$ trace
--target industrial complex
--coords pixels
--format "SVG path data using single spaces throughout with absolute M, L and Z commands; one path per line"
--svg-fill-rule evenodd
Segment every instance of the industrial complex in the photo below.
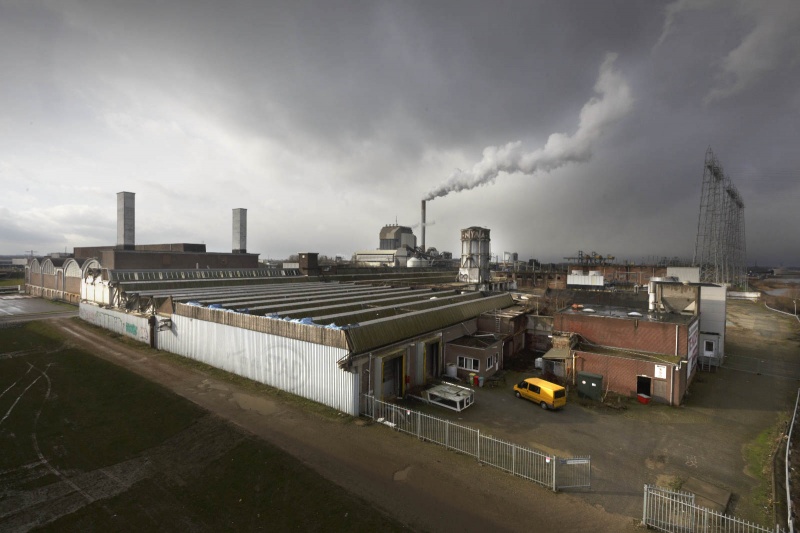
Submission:
M 322 267 L 315 252 L 299 252 L 297 262 L 268 267 L 247 251 L 247 210 L 233 209 L 231 253 L 209 253 L 201 243 L 139 244 L 135 242 L 135 194 L 125 191 L 117 194 L 117 244 L 102 247 L 76 248 L 72 257 L 32 258 L 26 266 L 25 291 L 30 294 L 79 304 L 82 319 L 156 347 L 325 404 L 348 414 L 358 415 L 361 395 L 390 400 L 416 394 L 438 380 L 484 383 L 522 354 L 539 353 L 549 377 L 573 387 L 583 375 L 600 376 L 600 391 L 639 396 L 679 406 L 699 368 L 722 365 L 724 356 L 726 286 L 701 281 L 701 268 L 645 265 L 616 265 L 612 257 L 581 253 L 567 268 L 535 268 L 506 253 L 503 263 L 492 262 L 490 229 L 477 226 L 462 229 L 460 258 L 425 246 L 426 206 L 422 202 L 420 246 L 411 227 L 391 224 L 380 229 L 378 249 L 357 252 L 352 262 Z

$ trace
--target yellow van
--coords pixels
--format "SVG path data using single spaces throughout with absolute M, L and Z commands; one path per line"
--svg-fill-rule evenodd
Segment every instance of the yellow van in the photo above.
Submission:
M 525 398 L 537 403 L 544 409 L 560 409 L 566 405 L 566 392 L 565 388 L 557 384 L 549 382 L 539 378 L 527 378 L 513 387 L 517 398 Z

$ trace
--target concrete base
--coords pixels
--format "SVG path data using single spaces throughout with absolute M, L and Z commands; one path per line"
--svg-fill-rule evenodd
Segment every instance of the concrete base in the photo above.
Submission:
M 725 514 L 732 495 L 730 491 L 725 490 L 706 482 L 689 476 L 687 481 L 681 486 L 681 490 L 694 493 L 696 497 L 695 500 L 696 505 L 705 507 Z

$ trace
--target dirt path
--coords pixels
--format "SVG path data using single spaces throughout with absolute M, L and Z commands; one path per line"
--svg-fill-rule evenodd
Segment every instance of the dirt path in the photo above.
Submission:
M 332 420 L 270 396 L 253 393 L 229 382 L 224 382 L 148 351 L 133 348 L 97 333 L 75 321 L 59 319 L 54 321 L 70 341 L 101 357 L 162 385 L 213 413 L 283 449 L 346 490 L 356 494 L 415 530 L 434 531 L 519 531 L 536 525 L 535 529 L 556 528 L 561 531 L 633 531 L 637 529 L 635 518 L 603 512 L 574 495 L 551 492 L 539 486 L 489 467 L 481 466 L 474 460 L 376 425 L 364 425 L 344 420 Z

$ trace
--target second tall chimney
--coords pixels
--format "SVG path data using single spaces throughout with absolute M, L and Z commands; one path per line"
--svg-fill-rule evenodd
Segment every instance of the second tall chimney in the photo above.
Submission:
M 235 208 L 233 212 L 232 239 L 233 242 L 232 247 L 232 253 L 246 253 L 247 227 L 247 209 L 241 208 Z
M 117 195 L 117 248 L 125 250 L 135 250 L 135 193 L 129 192 L 119 192 Z
M 426 249 L 426 201 L 422 199 L 421 204 L 421 248 L 423 253 L 425 253 Z

